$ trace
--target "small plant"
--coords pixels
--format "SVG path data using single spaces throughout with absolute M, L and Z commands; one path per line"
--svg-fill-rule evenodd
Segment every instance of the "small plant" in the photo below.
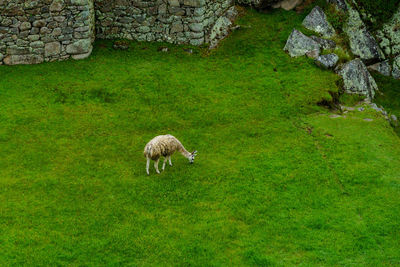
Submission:
M 343 32 L 343 28 L 348 19 L 348 16 L 346 12 L 341 10 L 338 10 L 333 4 L 329 4 L 326 8 L 325 12 L 328 20 L 339 34 L 340 34 Z

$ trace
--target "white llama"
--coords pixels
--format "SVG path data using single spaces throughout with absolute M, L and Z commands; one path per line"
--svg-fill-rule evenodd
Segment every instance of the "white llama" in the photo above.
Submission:
M 146 145 L 144 149 L 144 156 L 147 158 L 146 171 L 149 176 L 149 170 L 150 160 L 155 160 L 154 166 L 158 175 L 160 172 L 158 166 L 160 157 L 163 156 L 164 158 L 162 169 L 163 171 L 165 168 L 166 162 L 168 159 L 170 167 L 172 166 L 171 157 L 175 151 L 179 151 L 182 155 L 188 159 L 190 163 L 193 163 L 196 155 L 197 151 L 191 153 L 187 151 L 178 139 L 171 135 L 162 135 L 154 137 L 151 141 L 149 141 Z

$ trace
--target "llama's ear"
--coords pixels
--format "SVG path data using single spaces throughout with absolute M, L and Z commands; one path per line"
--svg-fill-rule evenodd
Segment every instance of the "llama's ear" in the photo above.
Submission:
M 194 155 L 198 154 L 197 153 L 197 150 L 196 150 L 191 153 Z

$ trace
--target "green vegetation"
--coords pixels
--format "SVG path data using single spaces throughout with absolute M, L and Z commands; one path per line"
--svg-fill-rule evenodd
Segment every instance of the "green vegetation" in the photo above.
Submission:
M 390 20 L 399 7 L 399 0 L 356 0 L 356 2 L 360 11 L 371 15 L 373 20 L 374 21 L 370 21 L 369 26 L 372 29 L 378 29 L 386 22 Z
M 380 93 L 376 97 L 376 103 L 384 107 L 386 111 L 390 114 L 394 114 L 400 120 L 400 80 L 396 80 L 391 77 L 387 77 L 382 75 L 378 73 L 372 73 L 373 76 L 377 84 L 380 89 Z M 395 126 L 395 130 L 400 136 L 400 128 Z
M 223 266 L 354 265 L 359 266 L 398 265 L 400 261 L 400 179 L 400 140 L 385 119 L 370 110 L 349 112 L 345 117 L 331 118 L 329 111 L 316 104 L 323 100 L 330 101 L 337 91 L 338 76 L 315 66 L 311 59 L 289 57 L 282 49 L 292 29 L 300 27 L 303 17 L 294 12 L 276 11 L 266 14 L 248 11 L 238 23 L 243 26 L 210 55 L 195 47 L 191 55 L 181 46 L 132 42 L 129 50 L 112 50 L 112 42 L 100 41 L 96 43 L 93 55 L 87 60 L 49 63 L 32 66 L 0 66 L 0 265 L 52 266 L 59 265 L 82 266 L 154 265 L 165 266 Z M 173 133 L 188 148 L 200 151 L 193 166 L 178 154 L 173 157 L 174 165 L 160 175 L 145 175 L 145 160 L 142 153 L 145 143 L 157 134 Z M 159 46 L 169 46 L 170 53 L 157 52 Z

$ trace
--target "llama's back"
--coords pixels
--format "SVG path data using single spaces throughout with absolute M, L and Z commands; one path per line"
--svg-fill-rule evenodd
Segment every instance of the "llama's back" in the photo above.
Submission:
M 178 149 L 181 144 L 178 139 L 177 140 L 174 136 L 167 134 L 169 135 L 163 135 L 157 136 L 155 137 L 146 144 L 144 151 L 144 156 L 152 159 L 155 160 L 162 156 L 168 156 L 173 154 Z

